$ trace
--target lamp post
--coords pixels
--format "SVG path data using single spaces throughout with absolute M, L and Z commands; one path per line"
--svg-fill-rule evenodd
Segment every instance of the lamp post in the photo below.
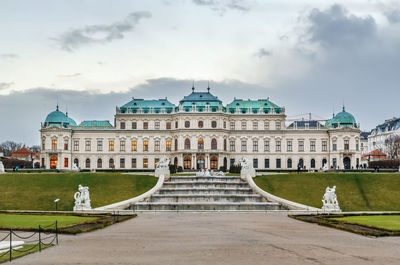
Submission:
M 60 199 L 58 198 L 55 200 L 54 201 L 56 204 L 56 211 L 58 211 L 58 203 Z

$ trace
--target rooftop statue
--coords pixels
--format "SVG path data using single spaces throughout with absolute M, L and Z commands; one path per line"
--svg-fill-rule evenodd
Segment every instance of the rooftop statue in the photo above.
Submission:
M 85 187 L 81 185 L 79 185 L 78 188 L 79 191 L 74 194 L 75 204 L 74 208 L 73 209 L 74 211 L 78 211 L 91 210 L 90 198 L 89 193 L 89 189 L 87 186 Z
M 335 191 L 336 191 L 336 186 L 333 186 L 333 188 L 331 188 L 328 186 L 322 200 L 323 204 L 322 210 L 325 211 L 341 211 L 341 210 L 338 203 L 337 198 Z

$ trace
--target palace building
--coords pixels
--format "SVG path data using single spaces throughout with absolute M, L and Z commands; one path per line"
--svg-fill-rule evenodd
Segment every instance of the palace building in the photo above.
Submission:
M 154 169 L 156 164 L 162 156 L 168 156 L 173 164 L 187 170 L 196 170 L 204 168 L 217 169 L 224 168 L 228 169 L 243 157 L 250 159 L 257 170 L 291 169 L 296 170 L 298 166 L 308 169 L 319 169 L 326 165 L 330 168 L 356 168 L 360 163 L 360 129 L 353 116 L 344 109 L 324 124 L 311 120 L 290 122 L 286 120 L 285 109 L 273 103 L 268 99 L 249 100 L 235 99 L 226 105 L 210 92 L 210 88 L 205 92 L 198 92 L 192 87 L 192 93 L 185 97 L 176 105 L 166 99 L 150 100 L 134 98 L 124 105 L 116 108 L 114 125 L 108 121 L 90 120 L 82 121 L 79 125 L 66 114 L 57 109 L 49 114 L 41 126 L 41 165 L 45 168 L 72 169 L 74 163 L 81 169 L 118 169 L 133 170 Z

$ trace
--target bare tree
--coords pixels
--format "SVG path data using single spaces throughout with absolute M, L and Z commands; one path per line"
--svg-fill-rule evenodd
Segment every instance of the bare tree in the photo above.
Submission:
M 385 145 L 387 154 L 389 158 L 394 159 L 399 157 L 400 151 L 400 135 L 398 134 L 391 134 L 385 141 Z
M 25 147 L 25 144 L 21 143 L 17 143 L 13 141 L 6 141 L 2 143 L 1 142 L 0 147 L 3 151 L 5 156 L 11 156 L 12 153 L 18 150 L 23 147 Z

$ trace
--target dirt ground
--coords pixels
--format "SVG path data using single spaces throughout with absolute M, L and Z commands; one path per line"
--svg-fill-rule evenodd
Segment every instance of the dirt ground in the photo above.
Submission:
M 70 235 L 62 235 L 58 246 L 15 260 L 12 264 L 169 264 L 274 264 L 284 265 L 289 264 L 400 264 L 400 237 L 392 237 L 372 238 L 296 220 L 287 217 L 286 213 L 148 213 L 140 214 L 136 218 L 92 232 L 74 236 Z

